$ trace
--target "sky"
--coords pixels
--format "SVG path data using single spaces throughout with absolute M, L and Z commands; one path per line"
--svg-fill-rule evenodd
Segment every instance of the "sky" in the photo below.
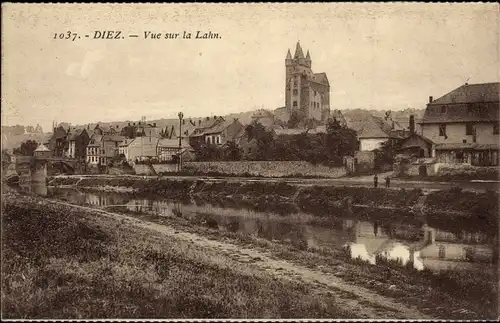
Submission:
M 53 121 L 80 124 L 102 121 L 139 120 L 143 115 L 148 119 L 175 118 L 181 110 L 185 117 L 216 115 L 253 110 L 257 108 L 274 109 L 284 106 L 285 59 L 288 48 L 293 54 L 298 40 L 304 51 L 310 50 L 313 73 L 326 72 L 329 80 L 331 109 L 356 109 L 399 110 L 409 108 L 424 109 L 429 96 L 438 97 L 466 83 L 499 82 L 499 13 L 497 4 L 425 3 L 333 4 L 312 3 L 308 4 L 146 4 L 142 5 L 120 4 L 2 4 L 2 125 L 39 125 L 50 130 Z M 212 32 L 220 35 L 220 39 L 143 39 L 146 31 L 157 33 L 181 33 Z M 104 30 L 121 31 L 125 39 L 93 39 L 94 32 Z M 80 39 L 54 39 L 54 35 L 69 32 L 79 34 Z M 138 34 L 138 38 L 129 38 L 128 34 Z

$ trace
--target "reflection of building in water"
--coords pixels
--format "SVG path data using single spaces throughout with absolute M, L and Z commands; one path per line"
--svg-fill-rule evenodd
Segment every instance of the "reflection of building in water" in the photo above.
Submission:
M 85 198 L 85 202 L 91 205 L 102 206 L 109 206 L 122 204 L 125 199 L 125 198 L 119 195 L 115 195 L 86 193 Z
M 420 241 L 414 242 L 410 240 L 405 240 L 399 241 L 390 237 L 393 234 L 389 234 L 380 231 L 380 226 L 369 222 L 362 222 L 351 221 L 346 223 L 346 227 L 351 229 L 353 241 L 344 246 L 350 250 L 351 258 L 360 258 L 375 265 L 377 256 L 392 260 L 399 260 L 404 265 L 411 261 L 416 269 L 420 270 L 427 268 L 432 270 L 459 269 L 475 269 L 479 262 L 491 262 L 492 258 L 492 247 L 485 244 L 474 244 L 462 242 L 461 243 L 453 242 L 460 238 L 448 232 L 442 231 L 439 232 L 439 241 L 437 241 L 437 231 L 425 225 L 422 229 L 425 236 Z M 473 233 L 464 233 L 460 235 L 467 239 L 473 239 L 477 241 L 484 239 L 484 235 Z

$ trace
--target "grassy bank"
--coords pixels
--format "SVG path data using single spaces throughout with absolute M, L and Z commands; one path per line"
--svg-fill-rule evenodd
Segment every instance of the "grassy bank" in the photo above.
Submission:
M 318 296 L 306 284 L 279 281 L 242 264 L 236 263 L 210 250 L 198 249 L 190 244 L 175 240 L 166 240 L 156 233 L 142 230 L 127 223 L 96 216 L 89 212 L 61 206 L 55 206 L 34 198 L 15 196 L 4 196 L 2 218 L 3 224 L 2 247 L 2 313 L 5 318 L 236 318 L 302 318 L 349 318 L 357 316 L 339 308 L 332 297 L 325 295 Z
M 349 254 L 343 250 L 319 247 L 308 247 L 308 243 L 277 241 L 272 241 L 256 236 L 212 227 L 209 221 L 200 221 L 194 222 L 181 217 L 159 217 L 132 212 L 126 212 L 144 220 L 168 225 L 181 230 L 195 233 L 222 241 L 230 241 L 243 247 L 259 248 L 269 251 L 278 259 L 285 259 L 313 269 L 320 269 L 325 272 L 333 274 L 353 284 L 362 286 L 384 296 L 395 298 L 406 304 L 410 304 L 427 313 L 436 317 L 461 319 L 466 318 L 491 318 L 495 316 L 495 303 L 496 295 L 494 274 L 486 271 L 480 272 L 466 272 L 444 271 L 440 273 L 435 273 L 428 270 L 418 271 L 411 267 L 405 267 L 398 263 L 381 258 L 377 259 L 377 265 L 371 265 L 363 261 L 351 258 Z M 119 213 L 124 210 L 114 209 Z

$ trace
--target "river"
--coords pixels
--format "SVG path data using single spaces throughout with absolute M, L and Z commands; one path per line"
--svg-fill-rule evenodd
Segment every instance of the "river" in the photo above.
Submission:
M 332 250 L 348 249 L 353 258 L 360 258 L 374 264 L 381 258 L 399 261 L 403 266 L 409 262 L 418 270 L 428 269 L 434 272 L 446 270 L 494 272 L 492 266 L 494 238 L 483 232 L 471 230 L 467 228 L 455 229 L 449 231 L 429 226 L 425 221 L 417 223 L 399 223 L 371 219 L 366 216 L 362 218 L 336 217 L 330 214 L 323 218 L 301 211 L 298 207 L 279 214 L 274 211 L 258 211 L 233 205 L 229 206 L 208 201 L 178 201 L 159 197 L 137 198 L 127 193 L 94 191 L 81 191 L 75 188 L 48 187 L 44 184 L 37 184 L 22 190 L 80 205 L 89 205 L 93 207 L 138 215 L 147 216 L 147 220 L 159 223 L 167 217 L 181 219 L 194 226 L 206 226 L 217 230 L 233 232 L 281 243 L 290 244 L 303 250 Z

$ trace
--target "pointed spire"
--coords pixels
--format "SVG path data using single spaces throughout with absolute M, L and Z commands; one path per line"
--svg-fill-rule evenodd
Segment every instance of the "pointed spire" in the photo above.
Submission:
M 297 42 L 296 49 L 294 57 L 296 59 L 304 58 L 304 55 L 301 47 L 299 42 Z
M 311 61 L 311 59 L 310 54 L 308 49 L 307 53 L 306 58 L 307 61 Z
M 287 54 L 286 59 L 292 59 L 290 50 L 289 48 Z

